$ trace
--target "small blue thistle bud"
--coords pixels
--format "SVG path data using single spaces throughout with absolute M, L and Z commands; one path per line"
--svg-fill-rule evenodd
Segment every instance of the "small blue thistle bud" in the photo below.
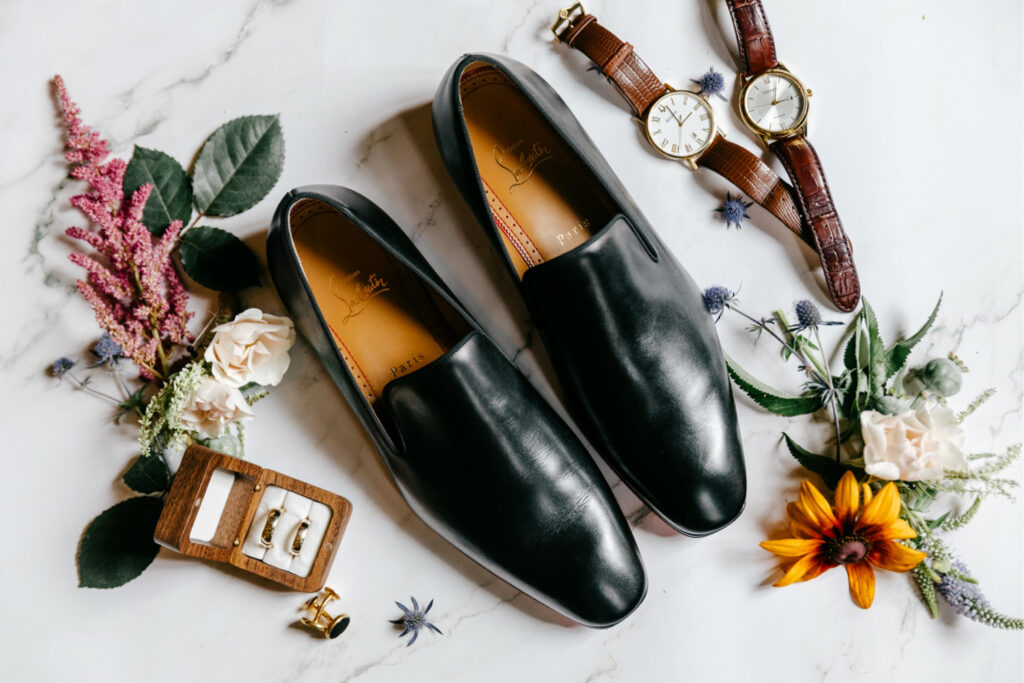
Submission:
M 793 331 L 813 330 L 821 326 L 842 324 L 836 321 L 824 321 L 821 316 L 819 309 L 810 300 L 801 300 L 795 303 L 794 308 L 797 320 L 797 325 L 790 329 Z
M 94 365 L 101 365 L 111 363 L 117 359 L 123 357 L 123 349 L 112 339 L 108 333 L 104 332 L 100 339 L 91 347 L 90 351 L 97 359 Z
M 714 210 L 722 216 L 728 228 L 734 226 L 738 229 L 742 227 L 742 220 L 750 218 L 746 211 L 746 209 L 752 206 L 753 202 L 744 202 L 740 196 L 733 198 L 728 191 L 726 200 L 720 208 Z
M 703 293 L 703 301 L 706 308 L 710 314 L 716 316 L 716 322 L 720 319 L 723 312 L 735 298 L 735 292 L 723 286 L 713 286 L 706 289 Z
M 722 73 L 715 71 L 713 67 L 709 67 L 709 70 L 698 79 L 691 79 L 692 82 L 700 85 L 700 94 L 712 95 L 716 95 L 724 100 L 724 95 L 725 79 Z
M 62 357 L 53 362 L 51 369 L 52 374 L 57 378 L 61 378 L 76 365 L 76 362 L 66 357 Z

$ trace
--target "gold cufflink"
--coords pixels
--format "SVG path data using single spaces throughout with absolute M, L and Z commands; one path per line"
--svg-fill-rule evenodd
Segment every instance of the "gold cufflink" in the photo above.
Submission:
M 331 588 L 325 587 L 320 594 L 307 601 L 304 605 L 305 611 L 313 613 L 312 617 L 303 617 L 300 622 L 305 626 L 322 633 L 325 637 L 330 639 L 337 638 L 346 630 L 350 623 L 350 618 L 346 613 L 333 617 L 324 610 L 331 601 L 339 599 L 338 594 Z

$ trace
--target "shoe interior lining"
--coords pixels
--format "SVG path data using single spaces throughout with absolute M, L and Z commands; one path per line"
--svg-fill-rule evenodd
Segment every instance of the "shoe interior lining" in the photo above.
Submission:
M 301 265 L 317 303 L 330 329 L 333 339 L 351 374 L 371 405 L 379 412 L 378 401 L 386 384 L 439 358 L 470 331 L 470 327 L 446 301 L 338 210 L 318 200 L 306 198 L 296 202 L 290 212 L 290 225 Z
M 460 81 L 460 93 L 471 144 L 494 220 L 517 273 L 521 277 L 528 268 L 576 248 L 607 224 L 615 212 L 610 198 L 575 153 L 514 84 L 499 70 L 484 62 L 475 62 L 466 69 Z

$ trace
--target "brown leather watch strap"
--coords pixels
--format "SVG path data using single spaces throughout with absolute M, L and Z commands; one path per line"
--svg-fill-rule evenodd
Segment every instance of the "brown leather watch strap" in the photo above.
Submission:
M 642 117 L 653 102 L 666 92 L 666 86 L 634 51 L 632 45 L 621 40 L 599 24 L 593 15 L 585 14 L 573 20 L 567 30 L 557 36 L 569 46 L 580 50 L 601 68 L 603 74 L 618 88 L 629 103 L 638 117 Z
M 810 227 L 802 220 L 794 190 L 762 161 L 744 148 L 718 135 L 696 161 L 697 165 L 713 171 L 726 178 L 750 198 L 773 214 L 788 228 L 812 247 L 817 247 Z
M 748 75 L 755 74 L 778 66 L 774 40 L 761 0 L 727 0 L 736 35 L 740 58 L 744 73 Z
M 555 34 L 562 41 L 586 54 L 618 88 L 630 104 L 637 116 L 642 117 L 653 102 L 666 92 L 666 87 L 635 52 L 630 44 L 623 41 L 601 25 L 593 15 L 581 14 L 569 21 L 567 28 Z M 726 140 L 720 135 L 716 135 L 709 148 L 702 153 L 696 163 L 723 176 L 757 203 L 768 210 L 813 248 L 814 242 L 809 226 L 803 221 L 795 200 L 793 189 L 756 156 L 740 146 Z
M 842 310 L 848 312 L 855 309 L 860 299 L 860 286 L 852 255 L 851 245 L 844 231 L 833 201 L 819 157 L 813 147 L 802 134 L 773 142 L 770 147 L 782 162 L 795 186 L 803 215 L 811 227 L 815 242 L 815 249 L 820 257 L 829 291 L 834 302 Z

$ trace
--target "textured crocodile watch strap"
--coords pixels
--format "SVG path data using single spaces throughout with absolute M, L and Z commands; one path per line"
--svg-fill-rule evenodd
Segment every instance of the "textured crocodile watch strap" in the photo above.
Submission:
M 559 38 L 570 47 L 580 50 L 601 68 L 603 74 L 618 88 L 629 103 L 638 117 L 642 117 L 653 102 L 666 92 L 666 86 L 636 54 L 631 44 L 622 41 L 598 23 L 593 15 L 585 14 L 575 20 Z
M 820 257 L 829 291 L 834 302 L 840 310 L 849 312 L 855 309 L 860 299 L 860 286 L 853 260 L 851 246 L 839 219 L 819 157 L 813 147 L 804 136 L 799 135 L 773 142 L 770 147 L 782 162 L 795 186 L 802 213 L 811 228 L 815 242 L 815 249 Z
M 775 67 L 779 64 L 771 31 L 761 0 L 727 0 L 736 35 L 740 59 L 744 73 L 748 75 L 756 74 Z
M 817 248 L 809 226 L 803 222 L 794 190 L 762 161 L 744 148 L 718 135 L 696 161 L 697 165 L 711 170 L 727 179 L 750 198 L 773 214 L 788 228 L 812 247 Z

